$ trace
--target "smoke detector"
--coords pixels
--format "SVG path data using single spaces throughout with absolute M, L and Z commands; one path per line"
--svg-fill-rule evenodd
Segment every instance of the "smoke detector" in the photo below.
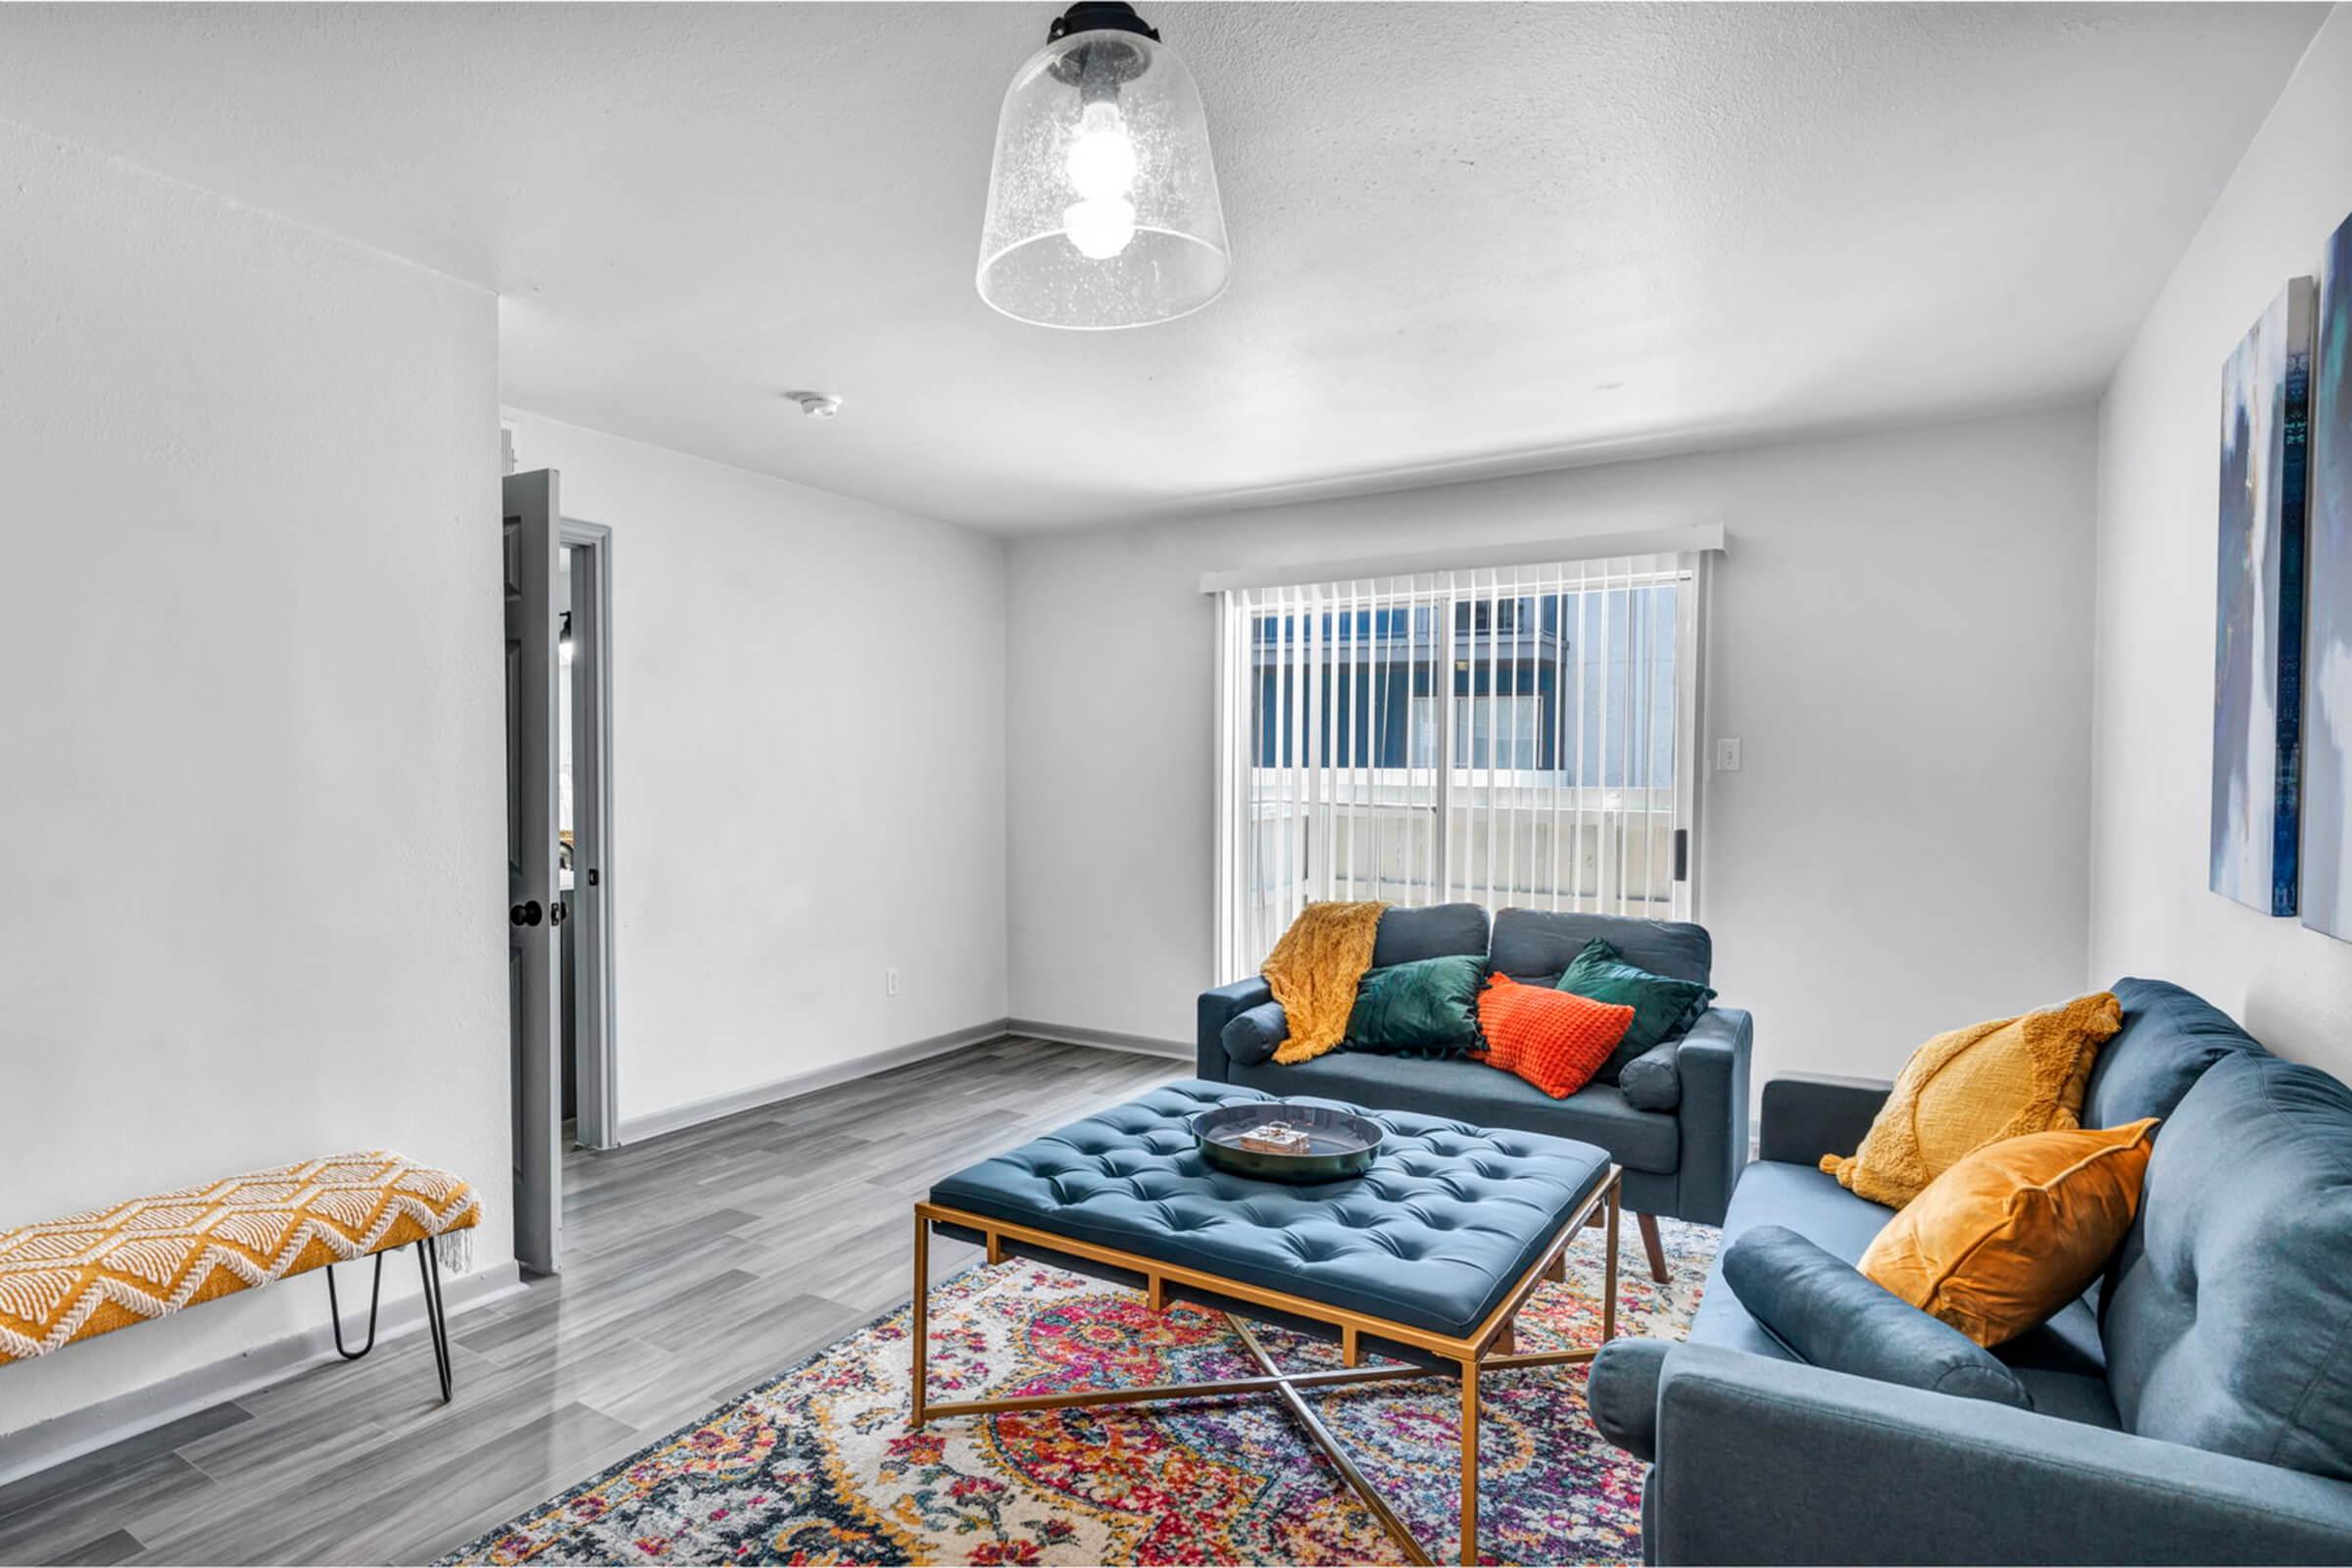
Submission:
M 828 419 L 835 417 L 841 410 L 842 402 L 838 397 L 811 391 L 793 391 L 785 394 L 786 398 L 798 404 L 803 414 L 809 418 Z

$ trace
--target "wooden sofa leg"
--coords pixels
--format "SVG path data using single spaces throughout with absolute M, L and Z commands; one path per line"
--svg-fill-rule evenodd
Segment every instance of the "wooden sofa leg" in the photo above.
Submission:
M 1636 1216 L 1647 1258 L 1650 1274 L 1654 1282 L 1665 1285 L 1670 1278 L 1656 1216 L 1646 1212 L 1638 1212 Z

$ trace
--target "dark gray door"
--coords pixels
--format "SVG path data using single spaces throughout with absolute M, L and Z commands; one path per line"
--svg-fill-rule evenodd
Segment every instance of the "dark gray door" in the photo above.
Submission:
M 556 471 L 534 470 L 504 479 L 504 533 L 510 859 L 510 922 L 515 1256 L 526 1270 L 552 1275 L 560 1263 L 561 1189 L 558 924 L 563 908 L 558 888 L 558 682 L 560 512 Z

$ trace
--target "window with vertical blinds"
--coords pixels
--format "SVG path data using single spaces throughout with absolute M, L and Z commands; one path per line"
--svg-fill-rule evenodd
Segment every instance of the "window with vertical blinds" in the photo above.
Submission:
M 1224 981 L 1254 972 L 1292 918 L 1308 901 L 1376 899 L 1410 906 L 1457 901 L 1664 918 L 1689 915 L 1695 738 L 1699 557 L 1669 555 L 1224 590 L 1220 598 L 1219 964 Z

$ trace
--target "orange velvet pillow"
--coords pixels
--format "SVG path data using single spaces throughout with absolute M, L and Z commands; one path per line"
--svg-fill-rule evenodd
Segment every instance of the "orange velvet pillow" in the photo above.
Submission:
M 1607 1060 L 1635 1019 L 1633 1006 L 1606 1004 L 1551 988 L 1520 985 L 1496 973 L 1479 999 L 1479 1022 L 1488 1046 L 1488 1064 L 1516 1073 L 1553 1099 L 1563 1099 L 1585 1085 Z
M 2157 1121 L 2152 1117 L 2112 1129 L 2052 1131 L 2010 1138 L 1984 1146 L 1952 1165 L 1896 1213 L 1864 1252 L 1856 1267 L 1876 1284 L 1987 1347 L 1998 1346 L 2035 1326 L 2082 1294 L 2106 1266 L 2134 1220 Z

